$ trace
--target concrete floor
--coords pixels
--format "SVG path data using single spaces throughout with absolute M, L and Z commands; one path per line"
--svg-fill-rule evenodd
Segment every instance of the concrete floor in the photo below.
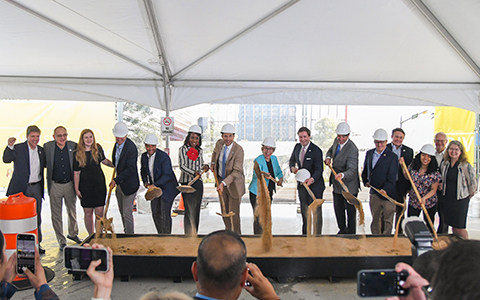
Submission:
M 50 220 L 50 204 L 47 198 L 44 202 L 42 217 L 44 221 L 43 226 L 44 240 L 41 245 L 48 251 L 42 258 L 42 264 L 54 270 L 56 274 L 55 278 L 49 283 L 61 299 L 90 299 L 93 292 L 93 285 L 88 277 L 76 282 L 63 266 L 63 252 L 59 251 L 57 243 Z M 358 298 L 356 294 L 356 278 L 343 279 L 339 282 L 331 283 L 327 278 L 303 278 L 293 280 L 287 283 L 279 283 L 273 282 L 274 287 L 281 299 L 334 299 L 338 300 Z M 121 282 L 119 278 L 115 278 L 113 291 L 111 299 L 137 299 L 149 291 L 180 291 L 192 296 L 196 293 L 195 282 L 191 279 L 185 279 L 180 283 L 173 283 L 171 278 L 151 277 L 134 277 L 128 282 Z M 301 215 L 296 213 L 298 206 L 295 202 L 295 183 L 289 183 L 283 188 L 279 189 L 279 193 L 274 196 L 274 202 L 272 206 L 273 228 L 273 234 L 296 235 L 301 233 Z M 216 214 L 220 209 L 213 187 L 206 185 L 204 201 L 209 201 L 208 205 L 201 212 L 199 234 L 207 234 L 215 230 L 223 229 L 223 222 Z M 326 201 L 323 206 L 323 234 L 336 234 L 338 230 L 334 216 L 331 189 L 325 190 Z M 246 194 L 241 203 L 242 230 L 243 234 L 252 234 L 253 213 Z M 150 214 L 143 214 L 139 212 L 135 213 L 135 233 L 156 233 L 154 225 Z M 480 231 L 479 204 L 478 199 L 475 204 L 475 212 L 471 213 L 474 217 L 469 216 L 467 226 L 471 238 L 480 239 Z M 371 215 L 369 211 L 367 190 L 365 189 L 359 195 L 364 207 L 367 226 L 357 227 L 357 234 L 370 234 L 369 225 L 371 221 Z M 123 232 L 116 200 L 113 195 L 108 215 L 114 217 L 114 223 L 117 232 Z M 173 217 L 173 234 L 183 234 L 183 215 Z M 83 210 L 78 204 L 77 211 L 81 238 L 87 237 L 87 233 L 83 224 Z M 18 291 L 14 299 L 32 299 L 33 290 Z M 254 299 L 244 290 L 240 299 Z M 4 198 L 5 191 L 0 191 L 0 198 Z M 66 216 L 64 212 L 64 224 L 66 224 Z M 139 207 L 143 207 L 140 202 Z

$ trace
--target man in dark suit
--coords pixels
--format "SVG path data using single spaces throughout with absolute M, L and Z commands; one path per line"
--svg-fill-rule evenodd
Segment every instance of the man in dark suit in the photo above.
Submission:
M 139 179 L 137 166 L 138 152 L 136 145 L 127 137 L 128 131 L 127 125 L 123 122 L 119 122 L 114 125 L 113 133 L 116 138 L 116 142 L 112 154 L 112 161 L 115 166 L 116 176 L 110 183 L 111 188 L 117 186 L 116 191 L 116 195 L 125 233 L 130 234 L 134 234 L 133 205 L 134 201 L 139 185 Z
M 82 242 L 78 237 L 79 231 L 76 216 L 76 195 L 73 180 L 73 154 L 77 147 L 77 143 L 67 140 L 68 134 L 66 128 L 62 126 L 55 127 L 53 138 L 55 139 L 44 144 L 44 148 L 46 157 L 47 179 L 47 184 L 50 202 L 52 225 L 61 251 L 66 245 L 66 239 L 63 233 L 62 206 L 62 199 L 64 199 L 68 217 L 68 233 L 67 238 L 79 244 Z
M 388 136 L 387 132 L 383 129 L 377 129 L 373 135 L 375 148 L 367 151 L 364 163 L 364 168 L 362 174 L 362 179 L 365 186 L 368 187 L 372 186 L 380 190 L 380 194 L 372 189 L 370 189 L 370 208 L 372 216 L 371 230 L 372 234 L 391 234 L 393 226 L 393 219 L 396 205 L 392 203 L 385 198 L 381 194 L 386 194 L 395 199 L 396 197 L 396 177 L 398 170 L 398 158 L 393 152 L 386 148 Z M 381 224 L 382 218 L 385 224 L 383 230 L 381 230 Z
M 35 125 L 29 125 L 26 132 L 27 137 L 27 141 L 15 145 L 16 138 L 11 136 L 8 140 L 8 146 L 4 149 L 3 158 L 4 163 L 14 162 L 14 169 L 12 177 L 8 187 L 6 195 L 8 196 L 22 192 L 26 196 L 31 197 L 36 199 L 38 238 L 38 242 L 39 252 L 43 254 L 45 251 L 40 244 L 42 240 L 41 221 L 41 214 L 44 189 L 44 170 L 46 163 L 46 159 L 44 149 L 38 145 L 40 138 L 41 130 Z
M 325 185 L 323 177 L 323 154 L 320 148 L 310 141 L 311 133 L 307 127 L 301 127 L 298 132 L 299 142 L 295 146 L 289 161 L 289 166 L 292 173 L 296 174 L 299 169 L 306 169 L 310 172 L 311 177 L 305 181 L 314 194 L 317 199 L 323 199 L 323 193 L 325 189 Z M 313 201 L 306 189 L 302 184 L 298 183 L 297 187 L 302 216 L 302 234 L 307 234 L 307 223 L 308 205 L 312 203 Z M 323 221 L 322 216 L 322 208 L 320 205 L 316 210 L 317 218 L 316 231 L 317 234 L 321 234 Z
M 254 297 L 258 299 L 272 300 L 279 299 L 272 285 L 264 276 L 258 267 L 254 264 L 250 263 L 246 263 L 246 248 L 245 244 L 238 234 L 228 230 L 221 230 L 211 233 L 203 238 L 198 248 L 198 255 L 196 260 L 192 265 L 192 272 L 197 288 L 197 295 L 193 298 L 198 300 L 205 299 L 238 299 L 241 293 L 244 288 Z M 250 282 L 251 286 L 245 286 L 246 281 Z
M 178 182 L 173 171 L 170 157 L 164 152 L 158 149 L 157 150 L 158 139 L 155 134 L 148 134 L 144 141 L 146 152 L 143 153 L 141 157 L 141 175 L 144 186 L 148 188 L 151 186 L 160 187 L 163 192 L 161 196 L 152 200 L 151 203 L 152 216 L 158 233 L 166 233 L 170 234 L 172 230 L 172 226 L 171 209 L 175 198 L 179 193 L 176 187 L 178 186 Z
M 387 148 L 397 155 L 398 159 L 403 156 L 406 166 L 410 165 L 413 160 L 414 153 L 413 149 L 403 144 L 405 133 L 402 128 L 396 128 L 392 130 L 392 136 L 391 134 L 392 142 L 387 144 Z M 402 168 L 399 164 L 398 169 L 396 184 L 396 191 L 397 195 L 396 200 L 401 203 L 405 202 L 406 195 L 411 186 L 409 181 L 405 177 L 403 174 Z M 396 206 L 395 221 L 396 225 L 402 212 L 403 208 L 399 206 Z M 399 230 L 400 235 L 402 232 L 402 228 L 400 225 Z
M 327 152 L 325 162 L 326 165 L 330 164 L 333 159 L 332 167 L 338 175 L 335 178 L 332 171 L 329 182 L 331 186 L 333 183 L 333 197 L 335 214 L 339 230 L 338 234 L 356 234 L 356 209 L 354 205 L 349 204 L 342 194 L 343 189 L 337 179 L 341 179 L 347 187 L 350 193 L 356 197 L 360 188 L 360 182 L 358 172 L 358 149 L 354 143 L 349 139 L 350 131 L 350 127 L 347 122 L 342 122 L 337 125 L 336 131 L 337 137 Z M 345 210 L 347 214 L 347 221 L 346 223 Z

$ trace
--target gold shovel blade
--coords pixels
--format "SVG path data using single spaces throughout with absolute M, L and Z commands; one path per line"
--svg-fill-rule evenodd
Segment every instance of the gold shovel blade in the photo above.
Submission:
M 161 196 L 163 193 L 162 189 L 158 187 L 153 187 L 148 190 L 145 195 L 145 199 L 148 201 L 150 201 Z
M 196 189 L 188 185 L 183 185 L 181 186 L 177 186 L 177 188 L 180 192 L 185 193 L 192 193 L 196 191 Z

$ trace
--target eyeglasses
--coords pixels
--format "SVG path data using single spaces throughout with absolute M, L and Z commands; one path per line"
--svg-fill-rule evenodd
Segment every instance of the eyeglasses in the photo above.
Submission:
M 461 150 L 457 148 L 450 148 L 449 151 L 456 152 L 460 152 Z
M 267 151 L 272 151 L 272 153 L 275 149 L 276 148 L 267 147 L 263 148 Z
M 382 144 L 387 142 L 385 141 L 376 141 L 375 139 L 374 143 L 377 144 Z
M 59 135 L 61 134 L 55 136 L 58 138 L 62 138 L 61 137 L 65 138 L 69 135 L 67 133 L 65 134 Z

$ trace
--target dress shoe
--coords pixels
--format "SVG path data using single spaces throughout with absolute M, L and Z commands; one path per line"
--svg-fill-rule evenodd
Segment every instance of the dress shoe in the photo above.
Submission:
M 72 237 L 67 235 L 67 238 L 73 241 L 78 244 L 81 244 L 82 243 L 82 239 L 81 241 L 78 236 L 76 236 Z
M 61 252 L 62 251 L 63 251 L 66 246 L 66 244 L 60 244 L 59 248 Z
M 40 244 L 38 244 L 38 248 L 39 254 L 45 254 L 46 251 L 45 250 Z

